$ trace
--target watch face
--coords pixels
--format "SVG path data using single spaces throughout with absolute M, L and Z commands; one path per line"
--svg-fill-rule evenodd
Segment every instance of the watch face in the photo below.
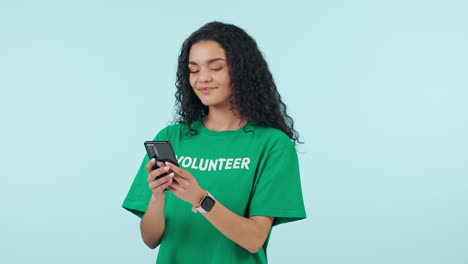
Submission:
M 207 196 L 203 199 L 203 200 L 200 206 L 201 206 L 201 208 L 207 212 L 209 212 L 213 207 L 215 203 L 215 202 L 211 197 Z

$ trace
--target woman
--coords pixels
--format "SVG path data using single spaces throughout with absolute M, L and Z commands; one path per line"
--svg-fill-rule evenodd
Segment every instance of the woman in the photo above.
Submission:
M 122 206 L 142 218 L 140 227 L 143 240 L 148 247 L 154 248 L 160 245 L 157 263 L 267 263 L 266 250 L 272 226 L 305 218 L 305 213 L 300 184 L 298 161 L 295 146 L 298 139 L 292 120 L 286 113 L 286 106 L 281 100 L 268 67 L 254 40 L 241 29 L 233 25 L 213 22 L 205 25 L 191 35 L 183 44 L 179 58 L 177 77 L 176 107 L 179 116 L 176 123 L 161 130 L 154 139 L 170 141 L 178 158 L 179 167 L 169 163 L 157 163 L 160 168 L 152 170 L 155 160 L 145 157 L 126 198 Z M 169 175 L 157 179 L 163 172 Z

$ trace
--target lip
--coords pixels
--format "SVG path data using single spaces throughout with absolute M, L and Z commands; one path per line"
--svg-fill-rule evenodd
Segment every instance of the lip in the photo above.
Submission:
M 211 92 L 213 90 L 217 88 L 218 87 L 202 87 L 198 90 L 205 94 L 207 94 Z

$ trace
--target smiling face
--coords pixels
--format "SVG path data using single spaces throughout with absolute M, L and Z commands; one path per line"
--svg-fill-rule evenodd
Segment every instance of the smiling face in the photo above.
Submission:
M 229 99 L 232 93 L 232 89 L 230 83 L 230 77 L 225 50 L 215 41 L 208 40 L 198 42 L 192 45 L 189 54 L 189 58 L 188 67 L 190 72 L 189 79 L 191 85 L 195 93 L 204 105 L 210 107 L 225 107 L 230 108 L 230 104 Z

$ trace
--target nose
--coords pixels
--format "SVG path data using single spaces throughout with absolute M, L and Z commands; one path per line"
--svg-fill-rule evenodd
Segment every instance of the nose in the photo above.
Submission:
M 211 76 L 209 71 L 207 70 L 200 70 L 199 75 L 199 81 L 202 82 L 202 83 L 211 81 Z

